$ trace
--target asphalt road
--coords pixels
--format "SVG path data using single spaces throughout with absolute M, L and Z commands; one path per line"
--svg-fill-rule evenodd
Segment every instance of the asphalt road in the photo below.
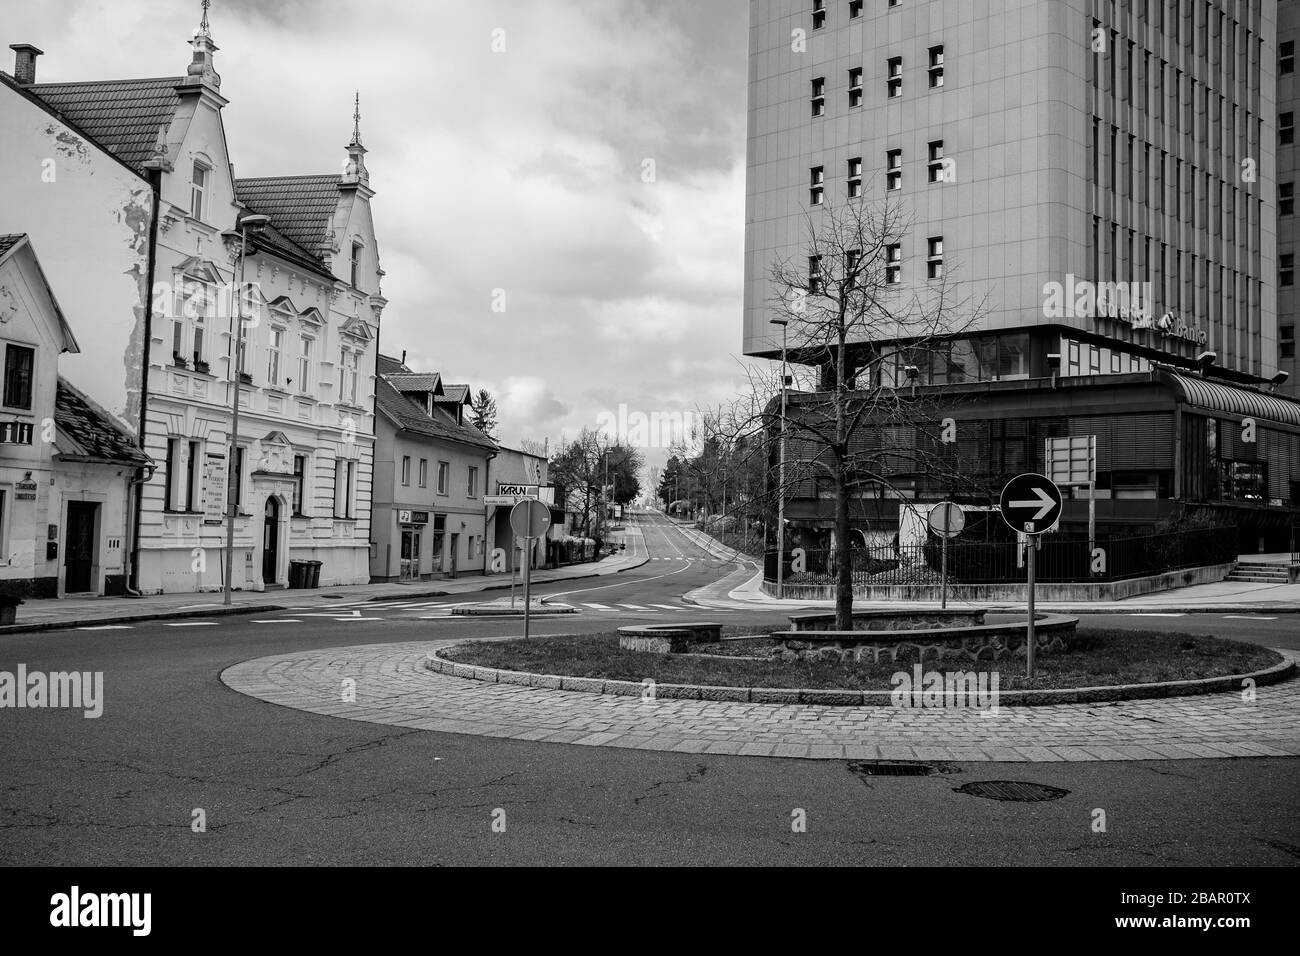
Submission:
M 104 671 L 104 716 L 92 721 L 68 710 L 0 709 L 0 864 L 710 864 L 765 865 L 888 864 L 1295 865 L 1300 859 L 1300 826 L 1293 808 L 1300 789 L 1300 760 L 1272 758 L 1108 763 L 958 764 L 921 778 L 863 778 L 845 762 L 689 755 L 561 745 L 418 731 L 304 714 L 236 694 L 217 679 L 224 667 L 249 658 L 298 649 L 452 636 L 489 637 L 518 632 L 518 622 L 450 617 L 447 608 L 466 597 L 345 607 L 323 618 L 289 611 L 207 621 L 149 622 L 112 630 L 73 630 L 0 636 L 0 669 Z M 599 631 L 623 623 L 680 615 L 731 623 L 772 622 L 771 612 L 685 608 L 680 595 L 735 569 L 707 556 L 659 516 L 631 523 L 655 560 L 619 576 L 538 588 L 582 613 L 535 621 L 535 634 Z M 1216 634 L 1278 646 L 1295 646 L 1295 622 L 1192 615 L 1176 618 L 1097 617 L 1097 623 Z M 1022 780 L 1068 789 L 1063 799 L 1040 803 L 997 802 L 954 791 L 975 780 Z M 795 810 L 806 814 L 806 832 L 792 831 Z M 1094 832 L 1097 809 L 1106 811 L 1106 833 Z M 206 817 L 206 833 L 191 829 L 197 809 Z

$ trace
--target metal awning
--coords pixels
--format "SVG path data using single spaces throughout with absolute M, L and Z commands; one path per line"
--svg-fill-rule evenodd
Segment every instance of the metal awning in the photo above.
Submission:
M 1274 395 L 1191 376 L 1168 372 L 1161 376 L 1179 392 L 1184 403 L 1204 410 L 1254 418 L 1258 420 L 1300 427 L 1300 402 Z

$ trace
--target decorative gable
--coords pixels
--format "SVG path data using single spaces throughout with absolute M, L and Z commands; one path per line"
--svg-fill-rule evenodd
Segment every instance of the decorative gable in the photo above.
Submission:
M 367 324 L 359 317 L 354 317 L 344 324 L 340 330 L 340 334 L 348 336 L 363 344 L 368 344 L 373 340 L 373 336 Z
M 257 473 L 291 475 L 293 471 L 293 447 L 287 436 L 282 432 L 277 430 L 269 433 L 257 442 Z

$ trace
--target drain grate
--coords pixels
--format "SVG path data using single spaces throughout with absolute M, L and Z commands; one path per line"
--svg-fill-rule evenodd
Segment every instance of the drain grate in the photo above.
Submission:
M 941 772 L 939 767 L 926 763 L 903 761 L 875 760 L 873 761 L 857 761 L 849 763 L 849 770 L 856 774 L 867 776 L 926 776 Z
M 1025 802 L 1038 802 L 1058 799 L 1068 794 L 1068 790 L 1041 784 L 1018 781 L 975 781 L 953 789 L 957 792 L 1000 801 Z

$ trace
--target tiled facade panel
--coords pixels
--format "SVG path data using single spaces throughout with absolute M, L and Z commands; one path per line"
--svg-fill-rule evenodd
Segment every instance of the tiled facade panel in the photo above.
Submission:
M 753 0 L 751 18 L 744 350 L 762 354 L 780 347 L 769 324 L 772 261 L 804 261 L 811 166 L 824 166 L 826 208 L 810 207 L 813 220 L 847 197 L 847 162 L 860 155 L 867 200 L 885 196 L 886 151 L 902 149 L 902 200 L 913 223 L 904 241 L 904 285 L 924 282 L 927 237 L 943 236 L 946 267 L 966 298 L 988 302 L 975 332 L 1044 325 L 1044 284 L 1073 275 L 1081 279 L 1154 283 L 1157 314 L 1169 311 L 1207 334 L 1204 345 L 1089 317 L 1067 318 L 1065 324 L 1185 356 L 1210 347 L 1228 367 L 1271 376 L 1276 362 L 1274 24 L 1271 4 L 1256 0 L 1005 0 L 999 3 L 928 0 L 864 3 L 861 18 L 849 19 L 849 3 L 827 0 L 825 27 L 813 30 L 811 1 Z M 928 182 L 929 146 L 941 141 L 953 181 Z M 929 87 L 929 49 L 943 46 L 943 86 Z M 887 95 L 887 61 L 902 57 L 902 95 Z M 825 115 L 811 115 L 812 82 L 824 76 Z M 862 68 L 861 106 L 850 106 L 849 70 Z M 797 51 L 800 29 L 806 33 L 806 52 Z

